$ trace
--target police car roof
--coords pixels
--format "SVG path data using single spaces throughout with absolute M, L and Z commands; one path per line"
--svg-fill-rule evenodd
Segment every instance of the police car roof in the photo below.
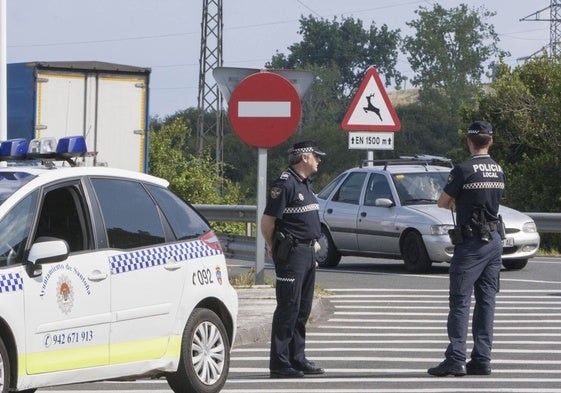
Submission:
M 116 177 L 142 181 L 165 187 L 170 184 L 167 180 L 139 172 L 109 167 L 83 166 L 70 167 L 68 166 L 58 166 L 51 169 L 41 165 L 15 166 L 0 167 L 0 173 L 11 172 L 26 173 L 39 178 L 43 181 L 48 181 L 83 176 L 93 176 Z

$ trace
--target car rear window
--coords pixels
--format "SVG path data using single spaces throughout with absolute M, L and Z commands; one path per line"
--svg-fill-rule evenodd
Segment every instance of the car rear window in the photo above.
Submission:
M 210 230 L 210 228 L 202 217 L 196 212 L 194 208 L 189 205 L 183 200 L 167 189 L 149 185 L 147 187 L 156 200 L 169 223 L 177 239 L 181 240 L 199 237 Z

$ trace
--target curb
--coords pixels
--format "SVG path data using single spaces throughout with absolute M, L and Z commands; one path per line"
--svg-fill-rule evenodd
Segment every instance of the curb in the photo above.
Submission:
M 275 288 L 268 286 L 261 286 L 250 288 L 236 288 L 238 295 L 240 306 L 238 314 L 238 323 L 236 335 L 233 348 L 252 343 L 262 342 L 265 343 L 270 341 L 272 318 L 276 305 Z M 316 323 L 325 315 L 325 311 L 329 306 L 329 300 L 323 295 L 315 295 L 308 324 Z

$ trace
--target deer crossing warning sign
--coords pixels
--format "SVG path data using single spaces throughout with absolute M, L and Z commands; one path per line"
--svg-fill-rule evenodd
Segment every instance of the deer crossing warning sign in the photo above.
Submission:
M 382 83 L 380 77 L 375 68 L 371 67 L 367 71 L 365 76 L 359 87 L 357 92 L 350 105 L 342 122 L 342 128 L 346 131 L 398 131 L 401 127 L 400 122 Z

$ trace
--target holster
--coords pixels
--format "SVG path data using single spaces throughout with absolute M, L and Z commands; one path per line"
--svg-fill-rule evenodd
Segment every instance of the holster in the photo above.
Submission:
M 464 240 L 461 228 L 457 226 L 456 226 L 452 229 L 448 230 L 448 232 L 451 242 L 453 245 L 462 244 Z
M 285 234 L 280 231 L 275 231 L 272 252 L 273 261 L 277 264 L 286 264 L 289 256 L 291 252 L 294 245 L 294 240 L 293 236 L 289 234 Z

